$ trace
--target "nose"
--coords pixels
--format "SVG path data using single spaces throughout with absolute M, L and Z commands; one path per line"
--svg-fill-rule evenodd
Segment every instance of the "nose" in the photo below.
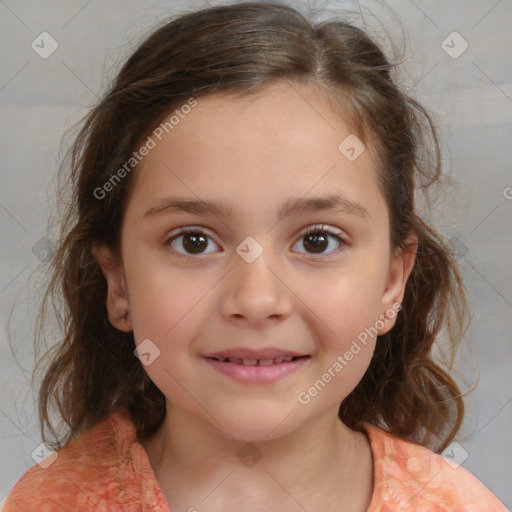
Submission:
M 290 315 L 292 310 L 292 293 L 286 280 L 275 264 L 264 257 L 265 251 L 255 260 L 250 264 L 236 254 L 233 270 L 225 277 L 221 308 L 224 317 L 237 322 L 244 322 L 249 326 L 255 328 L 284 319 Z

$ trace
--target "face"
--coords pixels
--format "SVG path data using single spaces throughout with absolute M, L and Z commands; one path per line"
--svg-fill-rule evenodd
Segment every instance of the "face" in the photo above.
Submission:
M 122 259 L 115 259 L 105 247 L 93 248 L 109 283 L 108 307 L 112 323 L 121 330 L 132 331 L 146 363 L 145 371 L 167 398 L 167 414 L 178 414 L 240 440 L 255 441 L 279 437 L 326 417 L 335 417 L 341 402 L 357 385 L 367 369 L 374 351 L 377 336 L 391 329 L 413 262 L 412 253 L 394 254 L 389 244 L 389 219 L 387 207 L 377 181 L 377 164 L 366 150 L 343 141 L 354 132 L 312 87 L 277 84 L 247 99 L 215 95 L 199 98 L 197 105 L 160 139 L 139 164 L 122 225 Z M 129 310 L 128 323 L 116 320 L 125 310 Z

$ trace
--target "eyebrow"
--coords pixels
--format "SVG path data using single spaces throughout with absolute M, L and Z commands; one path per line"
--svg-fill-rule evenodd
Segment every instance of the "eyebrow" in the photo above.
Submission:
M 278 211 L 278 216 L 281 218 L 289 214 L 297 214 L 310 211 L 330 211 L 334 213 L 344 213 L 358 216 L 367 220 L 370 220 L 370 215 L 366 208 L 359 203 L 337 194 L 324 197 L 308 198 L 301 197 L 288 200 Z M 233 204 L 212 200 L 208 201 L 196 199 L 185 199 L 168 197 L 162 199 L 154 206 L 144 213 L 143 218 L 151 218 L 171 213 L 178 213 L 183 212 L 197 214 L 212 214 L 224 218 L 233 216 Z

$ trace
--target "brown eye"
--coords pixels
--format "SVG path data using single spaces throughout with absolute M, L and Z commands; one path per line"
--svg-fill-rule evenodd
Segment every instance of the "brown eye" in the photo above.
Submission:
M 208 244 L 207 237 L 201 234 L 184 234 L 183 237 L 182 246 L 185 250 L 194 254 L 201 253 L 207 248 Z
M 328 244 L 328 237 L 324 233 L 318 232 L 320 233 L 311 233 L 304 236 L 304 240 L 303 244 L 305 248 L 315 253 L 321 253 L 327 248 Z
M 297 244 L 299 244 L 305 249 L 307 254 L 316 254 L 325 257 L 329 257 L 335 255 L 338 251 L 339 248 L 345 245 L 345 241 L 338 235 L 341 233 L 325 226 L 312 226 L 307 232 L 302 234 Z M 329 248 L 330 250 L 326 252 Z
M 176 234 L 167 238 L 164 244 L 167 245 L 171 245 L 174 251 L 183 256 L 207 254 L 213 251 L 207 251 L 207 248 L 212 245 L 216 245 L 207 234 L 198 228 L 183 228 Z

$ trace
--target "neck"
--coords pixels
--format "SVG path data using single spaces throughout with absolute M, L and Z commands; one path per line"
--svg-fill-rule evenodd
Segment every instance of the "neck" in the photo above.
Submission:
M 151 439 L 140 441 L 146 450 L 156 478 L 163 490 L 171 509 L 180 510 L 198 509 L 219 510 L 228 503 L 231 510 L 235 499 L 243 510 L 261 510 L 264 505 L 276 509 L 276 503 L 289 503 L 289 510 L 295 510 L 299 503 L 306 510 L 318 509 L 320 505 L 325 510 L 339 510 L 342 499 L 344 510 L 353 510 L 346 507 L 346 503 L 354 503 L 354 510 L 368 510 L 356 506 L 355 490 L 359 489 L 367 508 L 371 497 L 372 484 L 362 486 L 361 482 L 368 484 L 368 472 L 370 464 L 370 481 L 373 467 L 369 446 L 365 436 L 350 429 L 338 419 L 337 410 L 331 411 L 282 437 L 251 443 L 236 440 L 171 406 L 167 408 L 166 418 L 157 433 Z M 255 508 L 247 507 L 247 503 L 255 503 Z

